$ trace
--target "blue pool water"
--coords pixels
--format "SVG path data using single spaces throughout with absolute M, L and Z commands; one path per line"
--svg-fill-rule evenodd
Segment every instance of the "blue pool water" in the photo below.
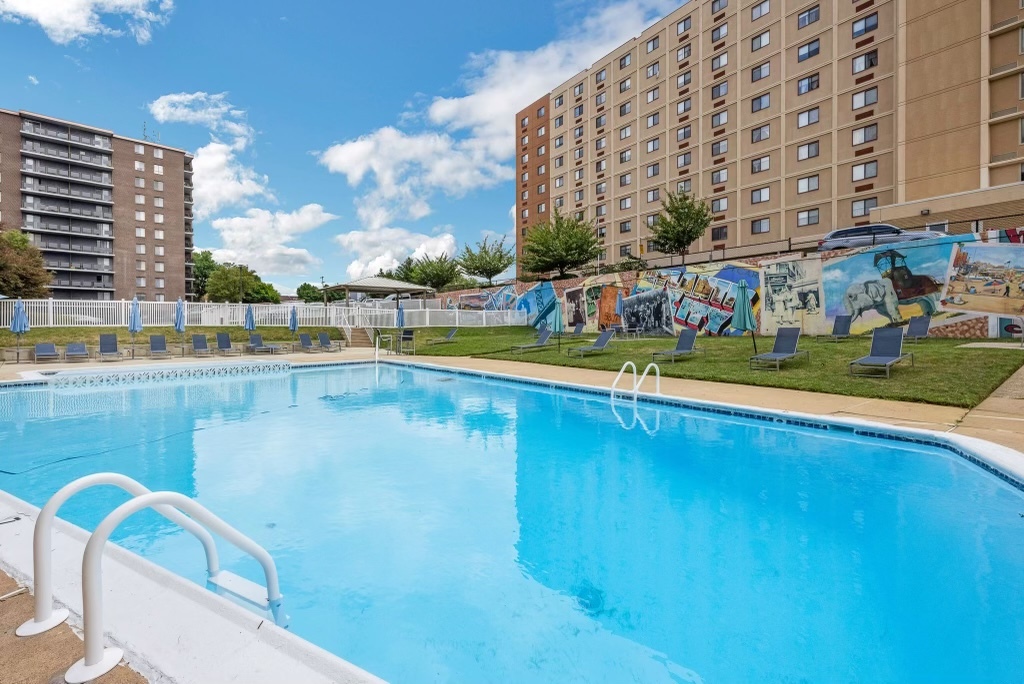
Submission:
M 38 388 L 0 390 L 0 471 L 0 488 L 40 506 L 58 487 L 81 475 L 108 470 L 126 473 L 153 489 L 175 489 L 193 497 L 269 549 L 278 564 L 293 632 L 393 682 L 726 682 L 1021 682 L 1024 659 L 1024 495 L 999 479 L 940 449 L 658 406 L 618 402 L 618 418 L 604 397 L 393 366 L 359 366 L 279 375 L 85 390 Z M 195 541 L 154 514 L 142 513 L 123 524 L 115 538 L 120 544 L 185 577 L 204 582 L 203 552 Z M 106 488 L 81 494 L 66 505 L 61 516 L 91 530 L 124 496 Z M 254 580 L 262 579 L 255 563 L 221 544 L 223 565 Z

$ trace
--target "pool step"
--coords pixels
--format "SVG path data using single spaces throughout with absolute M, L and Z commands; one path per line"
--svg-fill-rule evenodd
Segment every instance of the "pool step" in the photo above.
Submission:
M 245 601 L 260 609 L 265 610 L 270 607 L 270 602 L 267 596 L 267 588 L 231 572 L 226 570 L 222 570 L 209 578 L 208 582 L 216 587 L 219 593 L 225 592 Z

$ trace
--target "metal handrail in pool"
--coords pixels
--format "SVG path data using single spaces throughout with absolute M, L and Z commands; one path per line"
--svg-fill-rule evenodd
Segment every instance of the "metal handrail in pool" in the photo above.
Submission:
M 660 384 L 660 367 L 655 363 L 649 363 L 638 380 L 637 377 L 637 366 L 631 361 L 626 361 L 621 368 L 612 384 L 610 391 L 610 396 L 614 399 L 617 391 L 622 392 L 627 390 L 619 390 L 618 385 L 628 367 L 632 369 L 633 387 L 628 391 L 632 393 L 634 401 L 636 400 L 641 386 L 651 369 L 653 368 L 655 372 L 656 383 L 655 394 L 661 395 Z
M 616 393 L 618 384 L 628 367 L 632 369 L 633 385 L 630 391 L 636 396 L 636 391 L 637 369 L 635 364 L 631 361 L 626 361 L 621 368 L 611 386 L 610 395 L 613 399 Z

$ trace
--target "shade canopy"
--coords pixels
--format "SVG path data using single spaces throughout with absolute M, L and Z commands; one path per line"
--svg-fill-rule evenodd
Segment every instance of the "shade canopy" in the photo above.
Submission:
M 324 291 L 341 291 L 351 293 L 360 293 L 370 295 L 376 295 L 407 294 L 412 295 L 433 293 L 434 289 L 429 287 L 378 276 L 370 276 L 351 281 L 347 283 L 326 287 Z

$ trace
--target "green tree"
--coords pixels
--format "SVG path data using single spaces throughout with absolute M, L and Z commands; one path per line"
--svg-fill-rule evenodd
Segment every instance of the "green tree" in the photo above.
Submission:
M 193 254 L 193 286 L 196 298 L 201 300 L 207 293 L 208 281 L 213 272 L 220 266 L 214 259 L 210 250 L 204 250 Z
M 668 192 L 666 197 L 662 202 L 662 211 L 658 214 L 650 235 L 664 253 L 684 255 L 691 244 L 700 238 L 706 231 L 711 222 L 712 214 L 710 206 L 707 201 L 685 193 L 674 193 Z
M 274 287 L 268 283 L 264 283 L 260 277 L 247 266 L 227 263 L 221 265 L 212 272 L 206 284 L 206 294 L 209 301 L 216 302 L 237 302 L 241 300 L 244 303 L 280 303 L 280 295 Z
M 45 298 L 49 296 L 48 286 L 51 281 L 51 274 L 47 270 L 41 253 L 20 230 L 6 230 L 0 225 L 0 294 L 13 298 L 20 297 L 30 299 Z
M 515 263 L 516 257 L 514 248 L 505 248 L 504 243 L 504 237 L 497 243 L 489 244 L 486 236 L 483 241 L 478 243 L 475 251 L 466 244 L 458 259 L 459 265 L 466 274 L 486 278 L 489 285 L 493 285 L 493 278 L 503 272 Z
M 395 268 L 386 270 L 382 269 L 378 271 L 377 276 L 405 282 L 417 283 L 416 276 L 416 262 L 409 256 Z
M 436 290 L 441 288 L 459 279 L 461 274 L 458 262 L 444 254 L 437 257 L 424 257 L 416 260 L 413 271 L 414 278 L 411 282 L 428 286 Z
M 557 270 L 560 277 L 564 278 L 569 270 L 582 266 L 596 259 L 601 252 L 601 244 L 597 238 L 592 224 L 583 220 L 563 216 L 556 209 L 553 218 L 550 222 L 540 224 L 528 232 L 524 243 L 521 264 L 524 269 L 532 273 L 541 274 Z
M 296 290 L 296 295 L 303 301 L 309 303 L 319 302 L 323 301 L 323 294 L 321 289 L 309 283 L 301 283 Z

